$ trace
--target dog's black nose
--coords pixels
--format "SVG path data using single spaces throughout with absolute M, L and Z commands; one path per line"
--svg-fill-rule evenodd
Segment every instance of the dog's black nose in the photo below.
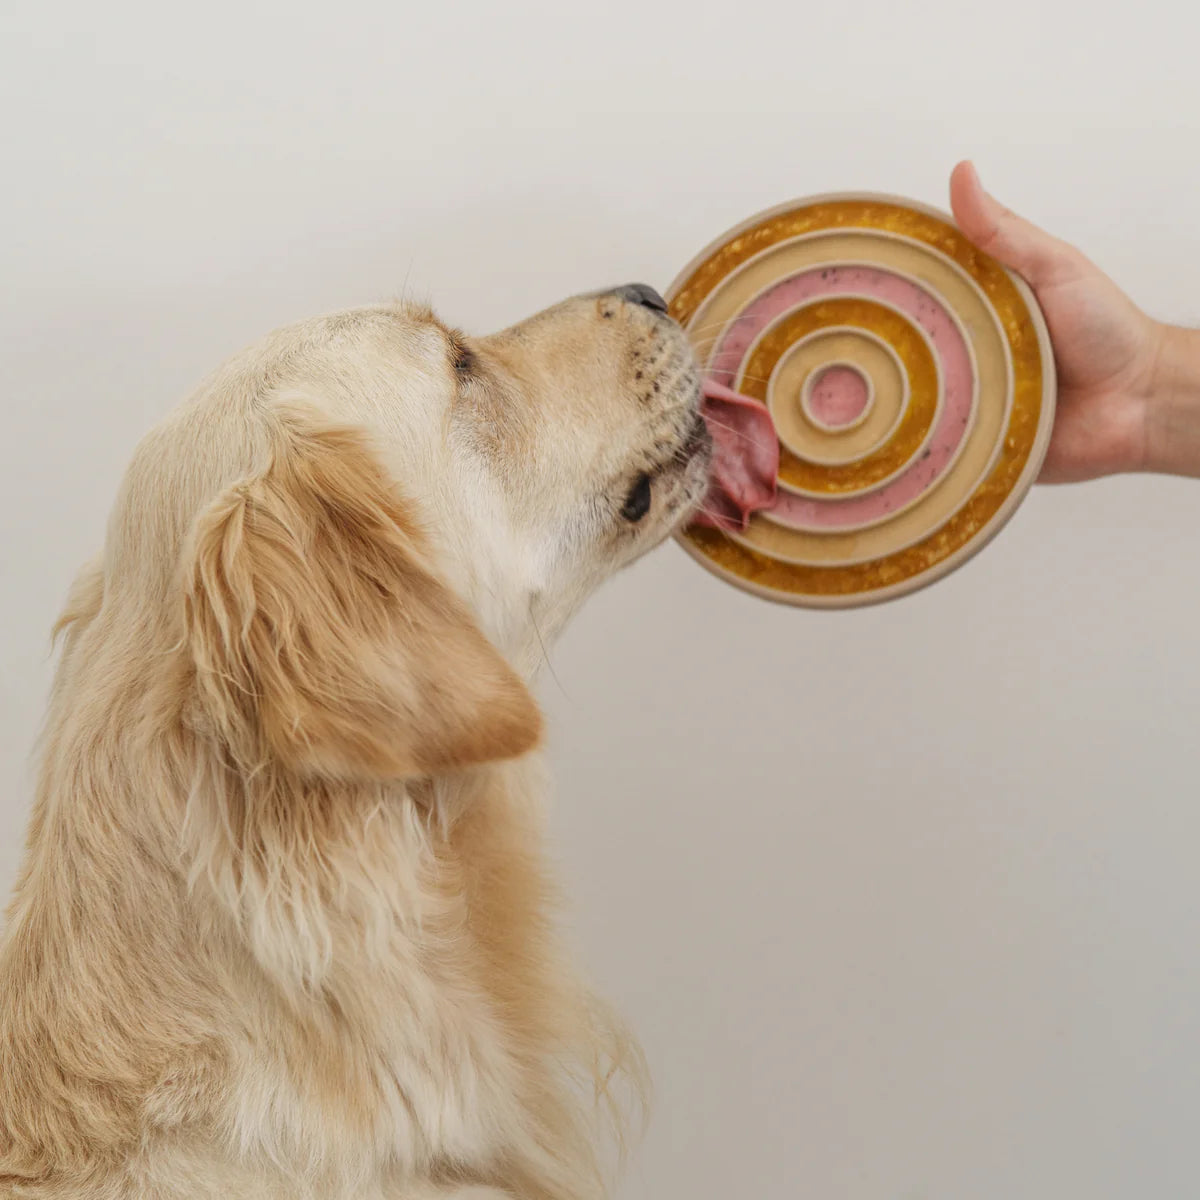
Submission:
M 664 314 L 668 313 L 669 309 L 667 303 L 657 290 L 648 285 L 641 283 L 632 283 L 615 289 L 614 294 L 620 298 Z

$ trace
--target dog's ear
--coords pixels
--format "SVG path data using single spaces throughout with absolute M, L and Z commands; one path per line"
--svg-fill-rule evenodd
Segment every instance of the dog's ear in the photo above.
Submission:
M 527 688 L 457 599 L 423 562 L 418 531 L 369 447 L 352 431 L 318 426 L 287 415 L 267 468 L 224 493 L 199 519 L 189 553 L 185 582 L 187 639 L 195 669 L 201 720 L 242 769 L 256 769 L 271 761 L 295 771 L 339 778 L 399 779 L 519 756 L 534 747 L 541 734 L 541 715 Z

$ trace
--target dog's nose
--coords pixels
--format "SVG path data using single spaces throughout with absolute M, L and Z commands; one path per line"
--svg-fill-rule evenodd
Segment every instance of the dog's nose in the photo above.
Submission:
M 615 289 L 614 294 L 622 299 L 664 314 L 668 313 L 669 309 L 667 302 L 653 287 L 643 283 L 631 283 Z

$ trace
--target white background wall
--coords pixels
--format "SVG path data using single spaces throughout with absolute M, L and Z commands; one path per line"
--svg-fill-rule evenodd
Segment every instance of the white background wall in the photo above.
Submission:
M 1129 478 L 1034 494 L 1002 538 L 964 570 L 922 594 L 876 610 L 821 615 L 775 608 L 732 591 L 669 546 L 607 589 L 561 643 L 547 687 L 560 796 L 555 823 L 586 956 L 643 1034 L 659 1086 L 655 1123 L 622 1192 L 626 1200 L 836 1198 L 840 1200 L 1093 1200 L 1200 1195 L 1200 896 L 1198 791 L 1200 483 Z M 483 332 L 574 291 L 637 278 L 665 284 L 708 239 L 759 208 L 811 191 L 870 187 L 944 204 L 948 168 L 969 152 L 1000 196 L 1082 245 L 1157 315 L 1200 324 L 1200 88 L 1194 59 L 1200 16 L 1185 0 L 1082 6 L 1074 0 L 699 3 L 384 3 L 8 3 L 0 49 L 0 886 L 12 880 L 30 793 L 29 756 L 49 675 L 47 632 L 75 567 L 97 547 L 114 487 L 137 437 L 225 354 L 285 320 L 399 292 L 433 296 L 446 317 Z

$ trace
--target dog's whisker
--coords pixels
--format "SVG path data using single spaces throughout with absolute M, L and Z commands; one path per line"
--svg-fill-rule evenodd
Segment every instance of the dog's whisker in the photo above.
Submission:
M 720 528 L 725 529 L 723 522 L 729 521 L 729 515 L 724 513 L 719 513 L 701 504 L 695 510 L 697 514 L 704 515 L 717 524 Z
M 737 376 L 739 380 L 763 385 L 767 385 L 771 382 L 769 378 L 752 375 L 743 373 Z M 735 372 L 718 368 L 709 373 L 709 376 L 721 374 L 733 376 Z
M 710 426 L 714 426 L 747 443 L 754 444 L 754 439 L 732 426 L 718 420 L 710 415 L 706 415 L 704 419 Z
M 730 319 L 719 321 L 713 321 L 697 327 L 688 327 L 685 331 L 691 336 L 703 336 L 704 334 L 731 328 L 741 323 L 759 319 L 756 314 L 741 314 Z
M 542 661 L 565 699 L 571 699 L 557 674 L 555 670 L 539 626 L 533 606 L 532 599 L 529 605 L 529 613 L 530 621 L 538 641 L 542 656 Z

